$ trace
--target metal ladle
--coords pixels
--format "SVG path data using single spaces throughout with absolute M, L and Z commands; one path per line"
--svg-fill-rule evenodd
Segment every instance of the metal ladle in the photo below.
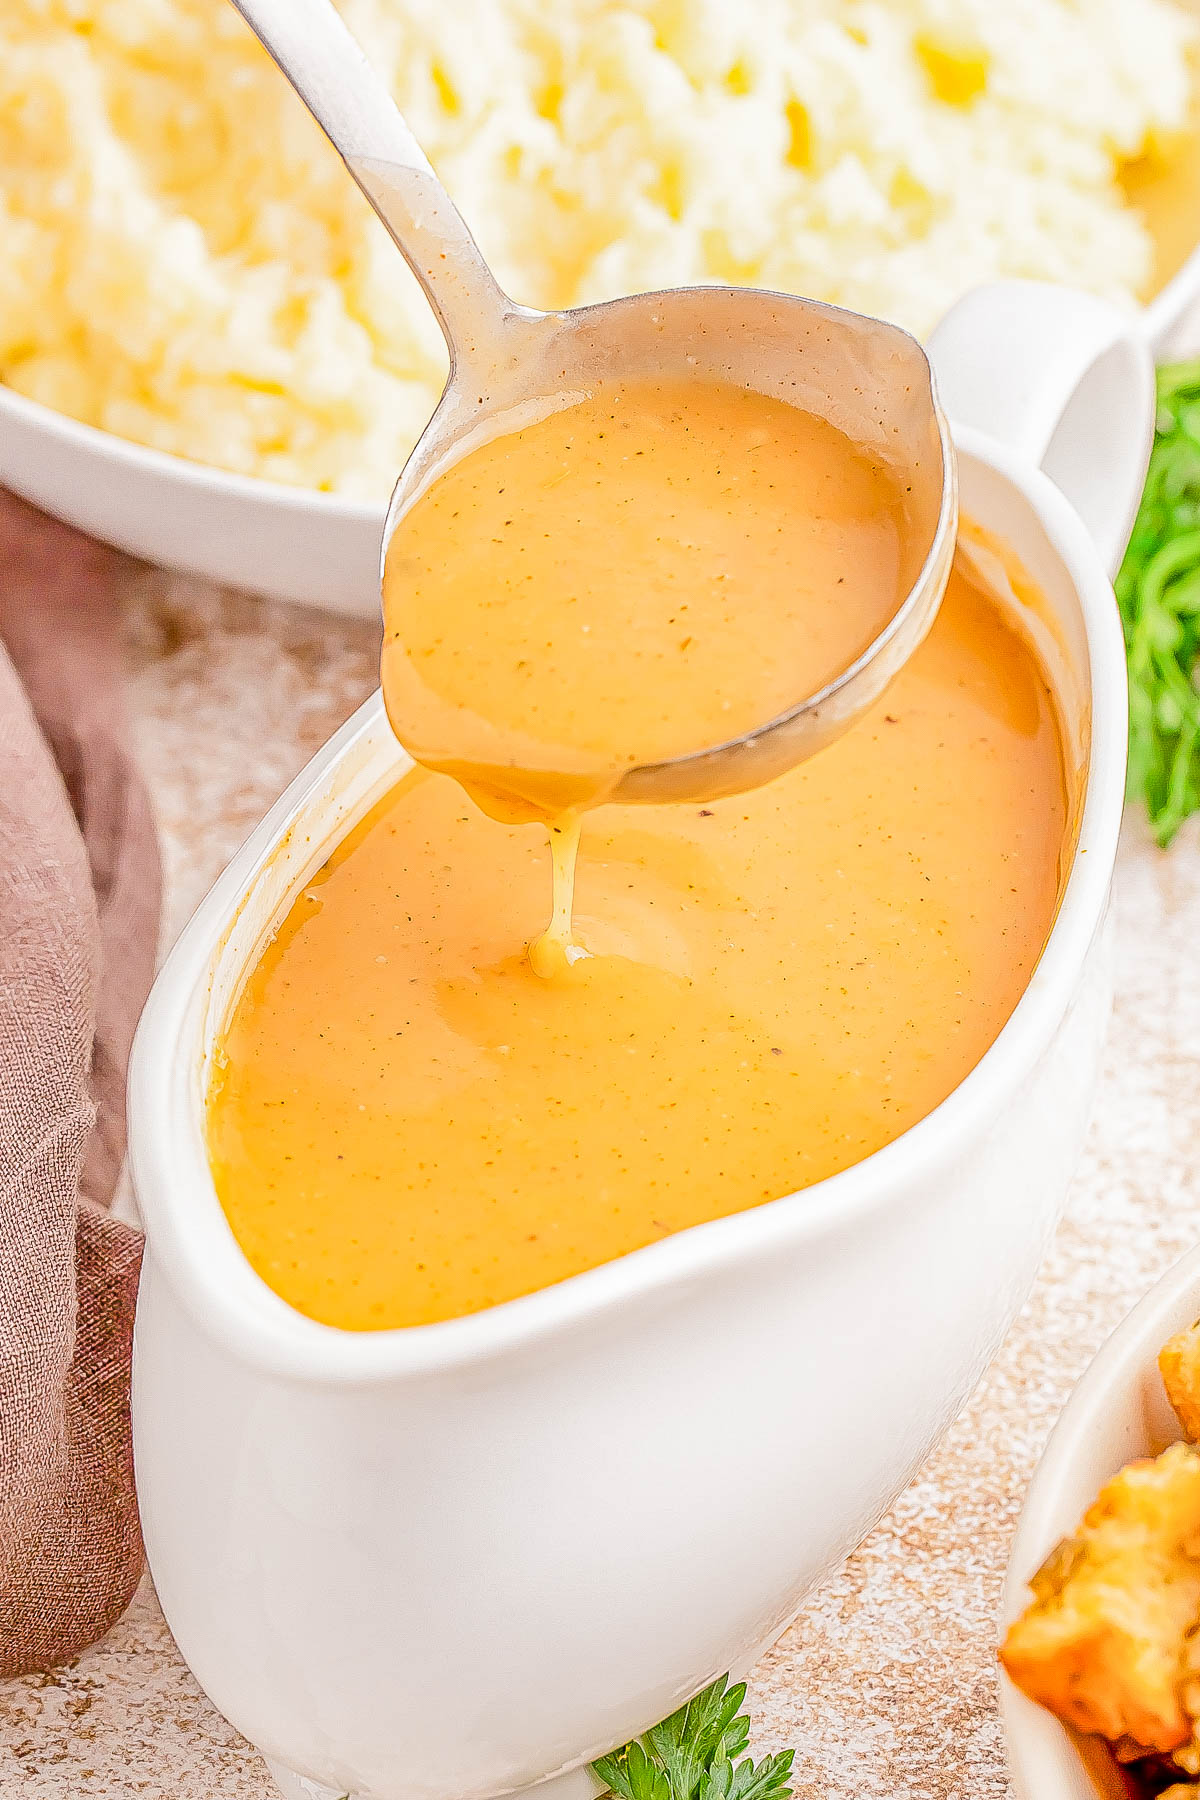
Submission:
M 541 313 L 514 303 L 503 293 L 460 215 L 383 85 L 329 0 L 232 0 L 324 130 L 409 264 L 439 320 L 450 354 L 450 374 L 444 394 L 396 484 L 384 529 L 383 554 L 399 521 L 430 481 L 493 421 L 550 396 L 587 389 L 598 379 L 644 376 L 728 381 L 781 399 L 826 419 L 889 466 L 905 495 L 908 523 L 901 570 L 903 601 L 868 649 L 830 683 L 743 737 L 625 772 L 612 798 L 648 802 L 711 799 L 768 782 L 839 735 L 874 702 L 923 638 L 937 612 L 950 572 L 957 526 L 957 479 L 953 446 L 934 391 L 930 366 L 919 344 L 896 326 L 816 302 L 755 289 L 709 286 L 678 288 L 560 312 Z

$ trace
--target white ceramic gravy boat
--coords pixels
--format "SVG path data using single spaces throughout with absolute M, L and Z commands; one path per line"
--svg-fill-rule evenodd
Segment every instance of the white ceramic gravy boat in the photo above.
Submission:
M 302 1318 L 267 1289 L 242 1258 L 215 1197 L 202 1138 L 205 1074 L 235 993 L 297 889 L 405 766 L 376 696 L 316 757 L 234 859 L 180 938 L 156 985 L 139 1031 L 131 1078 L 131 1159 L 149 1241 L 135 1332 L 134 1405 L 137 1475 L 151 1572 L 182 1653 L 217 1706 L 266 1755 L 285 1794 L 385 1800 L 483 1800 L 555 1778 L 566 1797 L 591 1791 L 585 1762 L 656 1721 L 718 1672 L 747 1669 L 793 1618 L 808 1590 L 863 1538 L 967 1399 L 1028 1291 L 1082 1142 L 1109 1003 L 1105 918 L 1122 803 L 1126 737 L 1125 658 L 1108 572 L 1119 555 L 1140 488 L 1154 408 L 1149 353 L 1123 316 L 1081 295 L 1009 282 L 967 298 L 934 337 L 931 351 L 949 406 L 972 420 L 959 434 L 963 511 L 1012 546 L 1047 597 L 1061 642 L 1061 695 L 1084 786 L 1078 836 L 1056 924 L 1028 990 L 983 1061 L 932 1115 L 872 1158 L 798 1195 L 687 1231 L 546 1290 L 471 1317 L 410 1330 L 347 1334 Z M 1103 539 L 1103 555 L 1061 491 L 1034 464 L 1050 462 Z

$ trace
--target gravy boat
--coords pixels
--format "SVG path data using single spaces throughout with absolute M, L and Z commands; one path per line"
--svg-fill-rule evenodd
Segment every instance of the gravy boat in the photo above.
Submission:
M 230 1233 L 209 1174 L 202 1127 L 206 1076 L 237 990 L 298 889 L 407 764 L 374 696 L 318 755 L 241 849 L 186 928 L 161 973 L 140 1027 L 131 1073 L 130 1160 L 149 1239 L 134 1336 L 136 1471 L 151 1573 L 178 1647 L 216 1706 L 264 1753 L 287 1800 L 483 1800 L 541 1784 L 565 1800 L 595 1791 L 586 1763 L 664 1716 L 717 1673 L 746 1671 L 796 1614 L 807 1592 L 866 1535 L 964 1404 L 1028 1292 L 1082 1143 L 1110 998 L 1106 911 L 1123 797 L 1127 714 L 1123 642 L 1110 582 L 1139 494 L 1153 421 L 1152 369 L 1135 322 L 1084 295 L 1008 282 L 967 297 L 935 333 L 930 352 L 958 443 L 963 512 L 1013 549 L 1046 598 L 1045 644 L 1076 765 L 1080 804 L 1057 920 L 1027 991 L 984 1059 L 934 1112 L 876 1155 L 796 1195 L 688 1230 L 550 1288 L 464 1319 L 367 1335 L 338 1331 L 295 1313 L 253 1274 Z

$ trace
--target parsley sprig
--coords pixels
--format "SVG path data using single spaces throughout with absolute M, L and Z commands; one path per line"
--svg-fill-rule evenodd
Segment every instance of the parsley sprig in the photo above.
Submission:
M 744 1682 L 729 1688 L 727 1675 L 720 1678 L 643 1736 L 593 1763 L 593 1771 L 619 1800 L 791 1800 L 789 1777 L 795 1753 L 789 1749 L 755 1763 L 749 1757 L 741 1759 L 749 1741 L 749 1717 L 739 1712 L 746 1691 Z
M 1161 368 L 1158 373 L 1158 419 L 1145 490 L 1116 588 L 1125 633 L 1129 676 L 1130 718 L 1129 796 L 1143 799 L 1158 843 L 1167 845 L 1185 819 L 1200 808 L 1200 693 L 1197 686 L 1197 658 L 1200 653 L 1200 359 Z

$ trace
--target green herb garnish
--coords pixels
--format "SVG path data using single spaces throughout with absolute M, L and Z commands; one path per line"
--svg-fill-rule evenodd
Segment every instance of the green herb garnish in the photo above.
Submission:
M 1160 368 L 1158 375 L 1158 416 L 1146 487 L 1116 587 L 1127 647 L 1130 711 L 1129 797 L 1143 799 L 1158 843 L 1167 845 L 1185 819 L 1200 808 L 1200 695 L 1196 683 L 1200 635 L 1200 360 Z
M 787 1784 L 795 1754 L 789 1749 L 755 1763 L 748 1757 L 740 1761 L 749 1739 L 749 1717 L 739 1712 L 745 1693 L 745 1683 L 729 1688 L 726 1674 L 645 1735 L 593 1763 L 593 1771 L 620 1800 L 789 1800 L 793 1789 Z

